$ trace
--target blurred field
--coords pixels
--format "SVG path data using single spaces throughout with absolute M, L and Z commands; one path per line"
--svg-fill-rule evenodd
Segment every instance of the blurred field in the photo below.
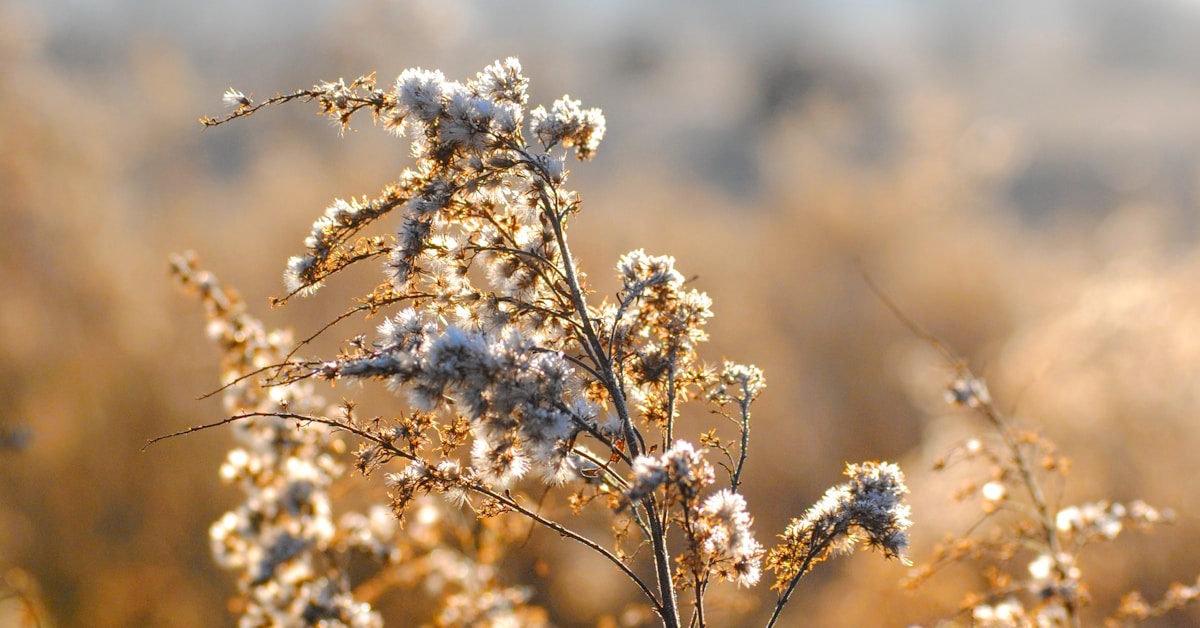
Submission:
M 764 544 L 839 478 L 845 460 L 898 459 L 911 478 L 916 561 L 947 531 L 963 532 L 976 514 L 946 499 L 961 478 L 931 473 L 935 457 L 976 426 L 949 415 L 939 402 L 946 371 L 872 296 L 858 273 L 864 267 L 912 317 L 961 352 L 988 378 L 998 404 L 1048 434 L 1074 462 L 1065 501 L 1141 499 L 1179 512 L 1178 525 L 1100 548 L 1084 563 L 1102 614 L 1130 587 L 1157 598 L 1171 580 L 1191 581 L 1200 573 L 1200 500 L 1194 454 L 1200 449 L 1200 115 L 1200 4 L 1189 0 L 1083 0 L 982 5 L 942 1 L 904 10 L 860 2 L 726 7 L 719 3 L 601 4 L 451 2 L 205 3 L 0 2 L 0 225 L 0 431 L 28 431 L 22 448 L 0 452 L 0 566 L 25 568 L 36 580 L 49 615 L 60 626 L 232 626 L 226 603 L 235 586 L 210 560 L 206 527 L 239 498 L 215 474 L 230 438 L 218 429 L 139 451 L 144 439 L 222 417 L 219 403 L 194 399 L 216 386 L 216 353 L 204 340 L 200 309 L 167 281 L 166 255 L 191 248 L 270 323 L 310 331 L 342 309 L 355 286 L 272 312 L 285 259 L 299 250 L 313 220 L 332 198 L 374 193 L 406 165 L 407 148 L 363 121 L 344 138 L 302 105 L 263 113 L 249 121 L 202 132 L 196 117 L 221 112 L 220 94 L 231 85 L 259 97 L 375 70 L 383 81 L 416 65 L 464 78 L 498 57 L 520 56 L 538 103 L 567 94 L 606 111 L 609 133 L 594 163 L 576 166 L 571 181 L 585 201 L 571 241 L 599 292 L 613 290 L 610 270 L 619 254 L 634 248 L 671 255 L 715 301 L 708 358 L 753 362 L 766 371 L 768 388 L 757 408 L 746 494 Z M 912 596 L 897 587 L 906 570 L 868 555 L 822 566 L 788 611 L 813 626 L 909 625 L 952 613 L 970 576 L 947 576 Z M 618 582 L 595 582 L 595 564 L 568 553 L 537 591 L 562 625 L 592 625 L 627 593 Z M 766 600 L 727 590 L 728 609 L 713 625 L 762 625 Z M 1196 611 L 1159 625 L 1200 625 Z M 592 595 L 577 596 L 573 578 L 588 578 Z

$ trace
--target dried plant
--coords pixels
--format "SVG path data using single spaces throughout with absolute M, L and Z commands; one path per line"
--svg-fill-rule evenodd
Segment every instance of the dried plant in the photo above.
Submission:
M 968 594 L 961 603 L 958 617 L 944 624 L 986 627 L 1078 627 L 1084 624 L 1081 611 L 1092 602 L 1079 558 L 1082 552 L 1093 543 L 1114 541 L 1125 529 L 1142 529 L 1171 522 L 1175 515 L 1169 510 L 1159 510 L 1139 500 L 1123 504 L 1103 500 L 1075 505 L 1061 504 L 1062 489 L 1070 469 L 1070 460 L 1059 453 L 1054 443 L 1035 431 L 1021 428 L 995 405 L 985 381 L 970 370 L 967 362 L 903 314 L 868 278 L 867 282 L 881 300 L 906 327 L 942 355 L 954 373 L 945 390 L 945 402 L 983 418 L 986 432 L 959 443 L 934 466 L 941 472 L 961 463 L 983 468 L 984 474 L 966 482 L 954 495 L 954 500 L 978 499 L 983 517 L 964 534 L 950 536 L 936 547 L 931 561 L 916 568 L 905 584 L 915 589 L 949 565 L 966 562 L 974 564 L 987 583 L 986 591 Z M 1104 625 L 1123 626 L 1178 610 L 1200 597 L 1200 582 L 1191 587 L 1174 583 L 1162 601 L 1150 605 L 1135 591 L 1125 596 Z
M 378 88 L 373 76 L 322 84 L 258 103 L 237 90 L 225 94 L 231 112 L 206 127 L 251 115 L 268 105 L 314 101 L 343 130 L 362 111 L 389 132 L 410 138 L 415 163 L 376 197 L 334 201 L 314 224 L 303 253 L 288 260 L 282 303 L 313 293 L 344 268 L 370 259 L 382 265 L 386 275 L 356 305 L 321 331 L 356 314 L 385 316 L 373 341 L 359 334 L 336 357 L 297 359 L 307 342 L 266 330 L 189 258 L 173 262 L 178 279 L 198 289 L 209 312 L 210 334 L 223 345 L 228 419 L 178 433 L 233 423 L 242 442 L 222 468 L 222 476 L 243 486 L 247 502 L 213 526 L 214 551 L 222 564 L 242 571 L 243 625 L 379 625 L 381 618 L 358 594 L 422 579 L 444 581 L 447 571 L 461 574 L 439 601 L 436 625 L 537 625 L 547 620 L 521 589 L 505 588 L 493 567 L 506 546 L 515 544 L 507 521 L 557 533 L 604 557 L 642 596 L 664 626 L 705 626 L 709 585 L 724 581 L 751 587 L 760 581 L 764 555 L 778 595 L 769 625 L 775 624 L 798 581 L 822 560 L 862 543 L 901 558 L 907 545 L 908 510 L 901 470 L 889 462 L 849 465 L 850 482 L 832 489 L 781 535 L 781 543 L 767 553 L 753 534 L 747 500 L 738 492 L 747 466 L 752 404 L 765 387 L 760 369 L 728 362 L 718 367 L 702 361 L 697 347 L 706 340 L 711 299 L 688 286 L 673 259 L 633 250 L 616 263 L 618 293 L 595 304 L 566 238 L 570 218 L 582 209 L 578 195 L 565 187 L 569 148 L 580 161 L 593 156 L 605 134 L 605 118 L 568 97 L 528 110 L 527 80 L 515 58 L 493 64 L 466 83 L 447 80 L 439 71 L 404 71 L 390 88 Z M 390 512 L 402 526 L 376 512 L 334 519 L 328 487 L 342 472 L 339 453 L 344 436 L 360 441 L 352 463 L 365 476 L 384 471 Z M 392 417 L 359 417 L 354 402 L 328 405 L 315 397 L 314 381 L 380 380 L 409 402 Z M 339 556 L 357 550 L 375 556 L 383 566 L 376 576 L 354 588 Z M 679 435 L 683 403 L 705 405 L 721 421 L 688 440 Z M 452 525 L 454 512 L 469 511 L 479 520 L 470 543 L 454 545 L 455 534 L 428 532 L 431 522 Z M 592 511 L 611 520 L 612 539 L 592 539 L 564 519 Z M 381 235 L 366 230 L 391 213 L 399 224 Z M 461 561 L 459 570 L 444 570 L 434 579 L 437 560 Z M 441 495 L 452 508 L 437 507 L 426 496 Z

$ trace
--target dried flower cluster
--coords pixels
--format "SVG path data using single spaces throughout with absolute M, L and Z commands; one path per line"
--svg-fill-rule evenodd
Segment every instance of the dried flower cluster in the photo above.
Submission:
M 257 342 L 234 371 L 232 420 L 260 438 L 230 457 L 225 474 L 254 489 L 247 507 L 285 518 L 247 533 L 239 510 L 214 527 L 220 558 L 247 569 L 246 587 L 274 586 L 286 562 L 329 545 L 338 532 L 400 568 L 419 557 L 383 550 L 385 525 L 370 516 L 333 527 L 324 490 L 340 468 L 332 461 L 330 427 L 360 438 L 354 466 L 366 476 L 385 467 L 391 513 L 411 526 L 435 494 L 493 526 L 515 519 L 578 542 L 610 561 L 644 596 L 664 626 L 707 625 L 704 601 L 709 584 L 726 580 L 747 587 L 760 581 L 764 549 L 755 538 L 745 498 L 738 491 L 748 454 L 752 403 L 765 387 L 761 370 L 732 362 L 716 368 L 698 357 L 712 303 L 705 294 L 688 287 L 673 258 L 633 250 L 616 263 L 620 292 L 594 305 L 567 242 L 568 219 L 580 210 L 579 196 L 566 188 L 568 148 L 582 161 L 593 157 L 606 131 L 603 115 L 565 96 L 548 107 L 528 108 L 527 82 L 515 58 L 493 63 L 468 82 L 449 81 L 437 71 L 407 70 L 386 90 L 371 77 L 332 82 L 258 103 L 232 88 L 224 98 L 233 111 L 210 126 L 252 114 L 267 105 L 311 100 L 344 130 L 360 110 L 397 135 L 410 138 L 415 163 L 374 198 L 335 200 L 314 223 L 303 253 L 288 260 L 280 302 L 316 292 L 330 277 L 352 264 L 375 259 L 385 277 L 345 315 L 387 313 L 373 340 L 355 336 L 336 357 L 301 360 L 284 353 L 286 341 L 226 325 L 231 342 Z M 797 520 L 771 555 L 789 591 L 814 562 L 860 538 L 895 558 L 903 552 L 908 524 L 903 477 L 893 464 L 851 465 L 851 482 L 833 492 L 801 522 Z M 334 409 L 310 402 L 314 380 L 381 380 L 412 406 L 392 417 L 358 418 L 350 401 Z M 489 585 L 463 589 L 476 606 L 514 609 L 507 621 L 519 615 L 525 601 L 519 589 L 503 589 L 489 576 L 475 579 Z M 690 441 L 675 434 L 683 402 L 701 401 L 726 421 Z M 334 587 L 320 602 L 340 610 L 322 616 L 326 626 L 378 621 L 378 616 Z M 594 505 L 614 523 L 612 544 L 597 542 L 559 520 Z M 498 625 L 499 618 L 472 606 L 447 602 L 438 625 Z M 294 606 L 275 606 L 295 623 L 315 623 Z M 397 223 L 383 234 L 366 231 L 391 213 Z M 679 595 L 691 589 L 692 618 L 682 618 Z M 537 614 L 526 613 L 517 625 L 536 625 Z M 528 497 L 536 479 L 543 497 Z M 625 553 L 626 542 L 648 550 Z M 776 619 L 788 597 L 779 596 Z M 268 528 L 275 540 L 259 541 Z
M 910 509 L 902 500 L 908 491 L 902 471 L 896 465 L 888 463 L 849 464 L 845 472 L 851 481 L 832 488 L 800 518 L 793 519 L 782 535 L 783 542 L 767 555 L 767 566 L 776 573 L 777 579 L 774 588 L 781 592 L 781 600 L 786 601 L 800 579 L 817 564 L 833 556 L 851 553 L 860 542 L 883 552 L 886 557 L 907 561 L 904 554 L 907 547 Z

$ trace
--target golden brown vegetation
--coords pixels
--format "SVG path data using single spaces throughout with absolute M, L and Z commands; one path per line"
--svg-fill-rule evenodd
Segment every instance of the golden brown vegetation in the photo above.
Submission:
M 1009 192 L 1036 152 L 1027 128 L 984 111 L 957 90 L 921 84 L 877 102 L 883 114 L 820 80 L 804 102 L 765 122 L 753 150 L 762 167 L 754 196 L 730 194 L 675 169 L 649 147 L 599 156 L 594 173 L 578 172 L 575 183 L 598 212 L 580 217 L 578 253 L 584 260 L 610 260 L 641 245 L 681 258 L 716 304 L 712 351 L 754 361 L 773 378 L 756 411 L 778 436 L 760 442 L 762 460 L 781 460 L 744 488 L 761 530 L 776 530 L 821 495 L 847 459 L 903 457 L 917 517 L 913 555 L 920 562 L 947 533 L 963 533 L 977 520 L 977 505 L 947 503 L 963 476 L 922 472 L 979 429 L 944 410 L 940 390 L 952 372 L 887 314 L 858 277 L 862 265 L 912 317 L 972 359 L 1004 410 L 1051 439 L 1073 463 L 1063 492 L 1068 502 L 1141 500 L 1176 510 L 1177 524 L 1107 545 L 1084 567 L 1096 576 L 1087 624 L 1104 618 L 1122 593 L 1136 588 L 1157 601 L 1172 581 L 1189 582 L 1200 563 L 1193 458 L 1200 436 L 1195 414 L 1200 265 L 1194 252 L 1193 205 L 1152 186 L 1118 194 L 1103 215 L 1064 212 L 1026 221 Z M 34 575 L 49 615 L 61 625 L 222 625 L 233 586 L 211 561 L 204 531 L 237 497 L 213 480 L 229 441 L 218 431 L 137 453 L 145 438 L 222 416 L 217 403 L 190 400 L 215 386 L 216 359 L 187 321 L 199 323 L 191 303 L 176 297 L 162 277 L 167 252 L 193 246 L 224 277 L 233 272 L 252 305 L 279 294 L 278 268 L 307 233 L 307 215 L 347 189 L 371 194 L 395 174 L 393 144 L 355 136 L 353 148 L 301 115 L 258 125 L 255 139 L 196 132 L 194 117 L 211 109 L 229 77 L 202 74 L 199 63 L 168 41 L 142 41 L 103 76 L 63 69 L 39 36 L 36 16 L 6 8 L 0 56 L 4 151 L 0 158 L 0 216 L 8 236 L 0 264 L 0 351 L 4 355 L 3 425 L 31 430 L 24 449 L 0 453 L 2 558 Z M 982 575 L 937 578 L 916 597 L 897 591 L 895 571 L 854 559 L 848 570 L 834 564 L 793 602 L 815 626 L 925 623 L 957 609 L 965 593 L 986 586 Z M 615 614 L 616 580 L 598 580 L 595 596 L 576 597 L 567 583 L 602 572 L 586 558 L 557 561 L 537 601 L 587 624 Z M 362 37 L 336 55 L 337 63 L 279 79 L 263 92 L 371 66 L 390 71 L 438 59 L 379 55 L 380 38 Z M 290 307 L 288 322 L 306 334 L 337 313 L 341 300 Z M 767 610 L 735 592 L 726 595 L 712 622 L 726 626 Z M 855 148 L 881 116 L 893 143 L 884 158 L 864 159 Z M 558 90 L 577 88 L 564 76 L 539 79 Z M 459 62 L 463 72 L 510 49 Z M 526 64 L 558 68 L 549 58 L 522 53 Z M 1191 611 L 1160 625 L 1200 622 Z M 547 566 L 518 558 L 514 563 L 532 573 Z M 371 19 L 347 18 L 361 32 L 370 32 Z M 602 85 L 587 100 L 608 108 Z M 525 556 L 551 551 L 534 538 Z M 284 318 L 261 308 L 272 326 Z M 598 277 L 598 293 L 614 290 Z

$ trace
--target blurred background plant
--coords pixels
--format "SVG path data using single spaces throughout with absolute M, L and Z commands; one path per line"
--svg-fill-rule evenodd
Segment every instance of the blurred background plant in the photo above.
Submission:
M 517 54 L 536 81 L 534 102 L 549 102 L 564 91 L 604 109 L 611 130 L 602 153 L 572 180 L 593 212 L 580 215 L 580 258 L 602 262 L 641 246 L 681 258 L 716 304 L 710 351 L 755 363 L 773 378 L 755 411 L 772 435 L 759 459 L 788 461 L 746 475 L 770 480 L 743 487 L 760 531 L 777 530 L 836 482 L 844 460 L 899 459 L 907 472 L 914 512 L 938 512 L 912 529 L 917 560 L 948 532 L 963 533 L 978 517 L 977 505 L 946 503 L 961 478 L 923 472 L 972 432 L 944 406 L 939 358 L 892 320 L 857 276 L 860 262 L 912 316 L 975 363 L 1008 413 L 1039 427 L 1073 462 L 1065 503 L 1145 501 L 1177 512 L 1177 524 L 1097 548 L 1084 572 L 1098 574 L 1091 595 L 1110 600 L 1133 588 L 1156 600 L 1172 581 L 1193 581 L 1200 558 L 1200 500 L 1193 488 L 1200 348 L 1200 264 L 1196 244 L 1200 121 L 1197 117 L 1200 6 L 1187 0 L 1074 0 L 973 5 L 945 1 L 904 8 L 840 2 L 800 4 L 530 4 L 523 12 L 485 2 L 179 3 L 9 0 L 0 6 L 1 217 L 8 238 L 0 258 L 0 395 L 5 433 L 29 432 L 21 449 L 0 454 L 0 556 L 33 574 L 49 616 L 62 625 L 229 625 L 234 585 L 210 558 L 206 529 L 239 498 L 214 480 L 230 439 L 218 430 L 138 453 L 145 438 L 223 416 L 217 401 L 187 401 L 216 385 L 217 358 L 190 325 L 195 308 L 164 280 L 167 253 L 194 247 L 220 276 L 236 272 L 247 302 L 263 304 L 279 292 L 278 269 L 305 236 L 312 212 L 348 190 L 370 195 L 396 174 L 396 143 L 378 132 L 341 140 L 296 107 L 256 121 L 255 132 L 200 132 L 195 117 L 215 111 L 228 85 L 254 86 L 256 97 L 376 68 L 384 76 L 418 64 L 464 77 L 498 57 Z M 966 592 L 987 587 L 979 575 L 937 578 L 916 597 L 898 591 L 894 566 L 870 557 L 829 564 L 791 603 L 819 626 L 921 623 L 955 610 Z M 595 579 L 587 595 L 554 587 L 579 578 L 553 577 L 533 600 L 585 625 L 623 619 L 610 604 L 623 585 L 585 558 L 555 564 Z M 303 334 L 337 314 L 350 292 L 288 307 L 287 318 Z M 734 592 L 713 625 L 761 625 L 769 613 Z M 1191 610 L 1157 625 L 1199 624 Z M 283 320 L 278 312 L 259 309 L 271 329 Z M 594 277 L 601 295 L 618 287 Z
M 987 386 L 955 352 L 915 323 L 867 277 L 867 282 L 898 321 L 940 355 L 952 372 L 944 393 L 945 401 L 975 423 L 976 433 L 959 442 L 934 464 L 935 471 L 969 467 L 951 499 L 979 504 L 982 516 L 963 532 L 949 532 L 930 557 L 912 571 L 905 584 L 914 592 L 942 571 L 952 567 L 966 568 L 975 578 L 982 577 L 985 589 L 966 593 L 956 614 L 938 622 L 938 626 L 1018 627 L 1084 626 L 1085 609 L 1094 606 L 1112 614 L 1104 620 L 1106 626 L 1135 625 L 1185 608 L 1200 597 L 1200 587 L 1171 582 L 1161 599 L 1149 603 L 1136 589 L 1116 599 L 1093 599 L 1090 588 L 1096 576 L 1082 572 L 1084 548 L 1098 543 L 1111 542 L 1127 530 L 1144 530 L 1174 521 L 1173 510 L 1159 510 L 1139 499 L 1123 505 L 1102 499 L 1077 505 L 1062 502 L 1072 462 L 1036 426 L 1020 425 L 998 407 Z

